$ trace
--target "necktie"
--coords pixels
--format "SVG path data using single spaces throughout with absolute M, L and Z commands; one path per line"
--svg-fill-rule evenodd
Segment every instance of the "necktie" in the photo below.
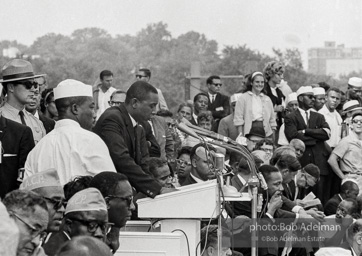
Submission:
M 309 122 L 309 118 L 308 113 L 309 112 L 305 111 L 306 117 L 306 124 L 308 128 Z
M 215 100 L 215 95 L 213 95 L 212 98 L 212 102 L 211 102 L 212 104 Z
M 20 119 L 21 119 L 21 123 L 24 125 L 26 125 L 25 119 L 24 116 L 24 112 L 23 111 L 19 111 Z

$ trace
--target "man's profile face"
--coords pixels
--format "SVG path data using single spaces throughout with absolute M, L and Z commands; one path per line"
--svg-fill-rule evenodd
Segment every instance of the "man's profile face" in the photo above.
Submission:
M 312 93 L 310 94 L 303 94 L 302 96 L 303 98 L 303 102 L 305 109 L 309 109 L 313 107 L 315 102 L 315 97 Z
M 341 94 L 339 93 L 334 91 L 330 91 L 326 96 L 326 103 L 325 103 L 328 107 L 329 109 L 333 110 L 337 108 L 340 103 L 341 99 Z
M 118 197 L 127 198 L 132 198 L 133 193 L 132 192 L 132 188 L 130 184 L 127 180 L 122 180 L 124 181 L 120 181 L 113 192 L 112 196 L 115 198 L 110 197 L 108 202 L 109 206 L 108 213 L 109 218 L 109 222 L 114 223 L 116 227 L 121 227 L 125 226 L 127 221 L 130 220 L 132 213 L 131 211 L 135 209 L 135 207 L 132 200 L 128 201 Z
M 198 113 L 201 111 L 206 111 L 208 106 L 208 97 L 203 95 L 200 95 L 194 104 L 195 111 Z
M 95 122 L 96 117 L 95 108 L 95 104 L 92 97 L 88 97 L 88 99 L 87 100 L 82 103 L 84 104 L 79 105 L 79 114 L 77 115 L 77 119 L 80 125 L 83 129 L 90 130 Z
M 199 147 L 196 151 L 196 153 L 192 160 L 192 165 L 194 170 L 193 174 L 197 177 L 204 181 L 215 178 L 215 171 L 212 159 L 212 156 L 209 154 L 207 158 L 205 154 L 205 150 L 203 147 Z
M 104 76 L 102 80 L 101 79 L 102 85 L 103 87 L 107 89 L 109 89 L 112 85 L 113 80 L 113 76 Z
M 148 82 L 150 79 L 150 77 L 146 75 L 147 74 L 143 71 L 138 71 L 136 75 L 136 79 L 140 81 L 143 81 Z
M 159 98 L 157 93 L 154 93 L 150 92 L 145 100 L 142 101 L 136 100 L 136 104 L 135 102 L 134 105 L 136 113 L 135 117 L 136 121 L 141 122 L 150 120 L 151 117 L 154 112 L 155 114 L 155 110 L 158 103 Z
M 34 239 L 40 235 L 40 233 L 46 229 L 48 224 L 49 218 L 48 212 L 43 208 L 37 205 L 36 205 L 33 212 L 25 212 L 21 211 L 15 212 L 22 220 L 21 222 L 17 217 L 13 217 L 19 229 L 19 235 L 18 254 L 21 251 L 28 251 L 31 250 L 24 247 L 31 247 L 27 245 Z M 36 229 L 36 231 L 31 229 L 25 222 L 29 224 Z
M 53 187 L 47 187 L 39 188 L 34 191 L 35 192 L 42 196 L 45 200 L 46 201 L 49 215 L 49 221 L 47 229 L 48 232 L 58 232 L 62 223 L 62 221 L 64 214 L 65 209 L 63 204 L 58 204 L 58 202 L 64 202 L 65 198 L 64 196 L 64 192 L 61 186 L 57 187 L 55 186 L 51 186 Z
M 275 172 L 271 173 L 267 182 L 269 197 L 273 196 L 276 192 L 281 191 L 283 191 L 282 183 L 283 181 L 282 174 L 279 172 Z
M 306 188 L 312 187 L 316 185 L 318 181 L 315 177 L 307 173 L 303 170 L 299 170 L 297 173 L 296 178 L 297 182 L 297 186 L 299 187 Z
M 101 210 L 97 211 L 92 211 L 78 212 L 70 213 L 72 214 L 69 218 L 71 222 L 70 224 L 65 224 L 67 225 L 66 229 L 70 237 L 81 236 L 92 236 L 101 240 L 104 241 L 104 239 L 106 234 L 106 230 L 100 227 L 108 222 L 108 215 L 107 211 Z M 99 225 L 94 232 L 90 232 L 88 227 L 90 223 L 95 223 Z
M 162 166 L 157 168 L 157 177 L 155 177 L 156 181 L 160 182 L 158 183 L 163 187 L 167 187 L 165 186 L 170 185 L 170 175 L 171 175 L 169 166 L 166 164 Z
M 316 95 L 315 97 L 314 108 L 317 110 L 321 109 L 325 103 L 325 95 Z

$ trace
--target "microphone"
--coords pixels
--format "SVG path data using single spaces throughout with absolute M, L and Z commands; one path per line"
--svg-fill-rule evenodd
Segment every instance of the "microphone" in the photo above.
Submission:
M 188 123 L 185 123 L 188 127 L 194 129 L 196 133 L 200 134 L 201 135 L 209 137 L 215 140 L 221 141 L 226 143 L 230 143 L 231 144 L 236 145 L 236 142 L 231 139 L 230 138 L 214 132 L 207 130 L 197 126 L 190 124 L 192 123 L 186 122 Z
M 176 123 L 176 127 L 181 131 L 187 134 L 200 140 L 201 140 L 200 136 L 197 135 L 193 130 L 183 123 L 182 122 L 180 123 Z
M 269 189 L 268 188 L 267 184 L 263 176 L 260 172 L 258 172 L 256 173 L 258 178 L 260 182 L 261 188 L 265 190 Z

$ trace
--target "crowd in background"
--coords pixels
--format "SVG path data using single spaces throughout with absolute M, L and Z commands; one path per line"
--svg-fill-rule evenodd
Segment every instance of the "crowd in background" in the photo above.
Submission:
M 324 222 L 333 218 L 342 231 L 318 235 L 324 238 L 317 243 L 272 243 L 259 245 L 259 255 L 325 255 L 330 245 L 360 256 L 362 248 L 359 244 L 362 228 L 362 198 L 359 194 L 362 188 L 362 78 L 350 77 L 346 92 L 320 81 L 310 85 L 301 85 L 294 93 L 284 79 L 284 64 L 276 61 L 269 62 L 264 69 L 245 76 L 245 91 L 228 96 L 220 93 L 223 83 L 221 76 L 213 75 L 206 80 L 207 91 L 198 93 L 193 99 L 179 105 L 176 114 L 169 111 L 162 91 L 152 85 L 151 70 L 142 67 L 136 72 L 135 81 L 126 92 L 113 87 L 113 72 L 104 69 L 100 74 L 99 83 L 92 87 L 74 79 L 66 79 L 53 88 L 47 88 L 42 75 L 34 74 L 31 63 L 18 58 L 7 63 L 2 70 L 3 99 L 0 120 L 0 135 L 2 150 L 0 161 L 0 214 L 0 249 L 1 255 L 75 255 L 87 250 L 93 255 L 109 255 L 121 248 L 118 237 L 128 220 L 137 218 L 137 200 L 175 191 L 180 187 L 215 179 L 217 170 L 212 159 L 217 152 L 223 154 L 226 160 L 224 171 L 231 174 L 231 184 L 240 192 L 248 192 L 253 174 L 246 157 L 221 146 L 207 146 L 206 141 L 212 141 L 218 134 L 227 137 L 237 145 L 245 147 L 252 156 L 259 171 L 265 180 L 266 188 L 260 190 L 260 208 L 257 215 L 274 223 L 276 218 L 292 219 L 295 224 Z M 250 255 L 250 233 L 245 229 L 235 233 L 225 222 L 222 233 L 227 237 L 222 249 L 224 255 Z M 215 237 L 217 226 L 204 224 L 201 233 L 201 255 L 217 255 Z M 244 223 L 251 218 L 251 203 L 229 203 L 226 220 L 242 218 Z M 202 140 L 191 133 L 196 130 L 204 136 Z M 305 237 L 306 233 L 295 233 L 295 237 Z M 191 132 L 180 129 L 184 123 Z M 231 236 L 235 247 L 230 248 Z

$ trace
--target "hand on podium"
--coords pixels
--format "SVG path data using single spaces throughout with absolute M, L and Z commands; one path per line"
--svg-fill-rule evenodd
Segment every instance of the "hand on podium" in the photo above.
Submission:
M 179 191 L 175 188 L 172 188 L 162 187 L 160 191 L 160 194 L 163 194 L 172 192 Z

